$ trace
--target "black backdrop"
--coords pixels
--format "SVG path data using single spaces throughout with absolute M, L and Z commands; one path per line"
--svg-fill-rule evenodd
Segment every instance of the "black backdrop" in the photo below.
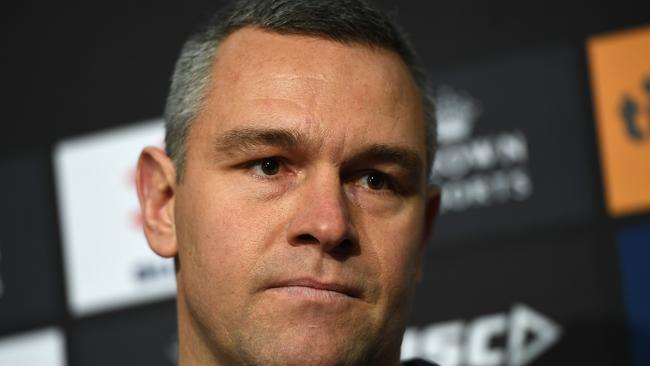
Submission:
M 526 161 L 498 168 L 507 173 L 520 168 L 533 183 L 531 197 L 444 215 L 427 255 L 427 269 L 411 323 L 423 338 L 428 325 L 454 321 L 463 329 L 456 343 L 448 336 L 447 359 L 454 363 L 453 349 L 466 351 L 478 320 L 491 314 L 505 314 L 511 325 L 516 304 L 524 304 L 561 327 L 560 340 L 529 364 L 565 364 L 624 365 L 639 361 L 630 355 L 625 306 L 616 237 L 621 230 L 650 222 L 648 211 L 615 220 L 606 215 L 584 42 L 592 35 L 650 24 L 650 4 L 642 1 L 461 1 L 403 2 L 379 1 L 408 31 L 436 85 L 445 85 L 480 101 L 483 112 L 471 138 L 489 138 L 506 133 L 524 135 L 528 153 Z M 68 365 L 162 365 L 174 358 L 175 337 L 173 300 L 156 302 L 81 318 L 74 317 L 67 311 L 51 154 L 53 146 L 60 140 L 161 115 L 173 64 L 186 35 L 218 6 L 214 1 L 193 0 L 181 2 L 164 1 L 61 4 L 56 2 L 30 3 L 7 3 L 0 5 L 2 132 L 0 136 L 0 191 L 3 209 L 0 213 L 0 268 L 5 292 L 18 295 L 0 297 L 0 338 L 53 325 L 64 331 Z M 512 329 L 495 333 L 486 348 L 507 351 Z M 509 364 L 497 356 L 493 364 Z M 475 174 L 495 174 L 496 168 Z M 420 341 L 419 354 L 427 347 Z

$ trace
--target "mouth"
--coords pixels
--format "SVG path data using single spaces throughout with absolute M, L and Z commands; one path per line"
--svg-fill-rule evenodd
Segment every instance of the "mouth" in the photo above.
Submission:
M 299 278 L 295 279 L 284 280 L 276 283 L 266 289 L 275 293 L 280 293 L 288 296 L 316 300 L 327 301 L 355 299 L 360 297 L 361 291 L 356 287 L 340 283 L 332 282 L 325 282 L 310 278 Z

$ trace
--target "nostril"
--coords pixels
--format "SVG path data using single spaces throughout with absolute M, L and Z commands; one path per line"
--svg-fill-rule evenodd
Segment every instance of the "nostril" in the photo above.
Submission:
M 351 240 L 347 239 L 346 239 L 342 241 L 335 247 L 334 251 L 338 253 L 347 253 L 351 251 L 353 247 L 353 244 Z
M 309 234 L 302 234 L 298 236 L 297 235 L 297 240 L 302 243 L 314 244 L 318 243 L 318 240 L 313 236 Z
M 301 234 L 296 236 L 291 240 L 291 244 L 295 246 L 308 245 L 313 245 L 321 247 L 323 251 L 328 253 L 338 259 L 342 261 L 359 250 L 355 240 L 346 238 L 336 241 L 329 241 L 321 242 L 316 235 L 308 234 Z

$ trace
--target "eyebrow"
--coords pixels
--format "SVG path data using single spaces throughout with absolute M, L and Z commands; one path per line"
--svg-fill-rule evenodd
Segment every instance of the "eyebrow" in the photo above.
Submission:
M 215 152 L 220 153 L 231 153 L 238 150 L 245 150 L 261 146 L 275 146 L 289 148 L 299 146 L 305 142 L 306 138 L 300 133 L 296 131 L 288 129 L 248 128 L 240 128 L 227 131 L 217 137 L 214 143 Z

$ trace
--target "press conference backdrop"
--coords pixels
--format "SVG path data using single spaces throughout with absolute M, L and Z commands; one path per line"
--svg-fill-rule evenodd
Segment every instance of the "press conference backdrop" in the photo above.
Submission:
M 432 180 L 443 187 L 441 216 L 425 259 L 425 273 L 402 346 L 403 358 L 420 357 L 448 366 L 531 365 L 650 365 L 650 36 L 650 5 L 640 2 L 579 3 L 476 1 L 390 3 L 379 3 L 405 26 L 431 75 L 439 123 L 439 149 Z M 72 7 L 55 3 L 2 5 L 3 66 L 2 70 L 3 132 L 0 136 L 0 193 L 2 197 L 0 228 L 0 365 L 176 365 L 177 359 L 173 264 L 150 253 L 143 236 L 134 184 L 135 161 L 143 145 L 163 145 L 162 109 L 172 67 L 183 39 L 217 7 L 212 1 L 85 4 Z

